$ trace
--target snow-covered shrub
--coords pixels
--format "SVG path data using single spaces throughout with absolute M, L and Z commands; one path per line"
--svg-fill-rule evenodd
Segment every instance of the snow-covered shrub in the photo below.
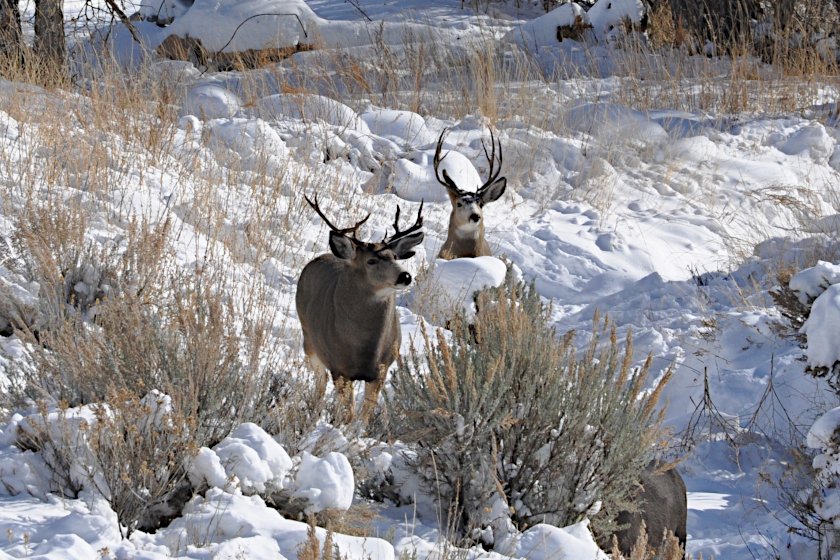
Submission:
M 810 493 L 804 492 L 800 501 L 810 506 L 810 514 L 817 519 L 817 530 L 823 536 L 822 545 L 827 558 L 834 558 L 836 553 L 840 552 L 840 407 L 829 411 L 819 418 L 810 429 L 806 438 L 806 446 L 819 452 L 813 459 L 813 467 L 817 474 L 815 486 Z
M 840 542 L 837 531 L 840 527 L 840 470 L 838 466 L 840 434 L 836 429 L 840 412 L 836 409 L 825 414 L 814 423 L 806 438 L 806 445 L 814 451 L 809 453 L 797 448 L 786 462 L 786 468 L 774 484 L 778 488 L 784 508 L 796 522 L 790 526 L 790 531 L 822 543 L 825 558 L 833 557 L 831 553 L 840 552 Z M 789 267 L 783 267 L 778 276 L 781 285 L 771 293 L 778 308 L 787 321 L 785 334 L 791 334 L 799 339 L 808 365 L 806 371 L 817 377 L 824 377 L 836 393 L 840 394 L 840 339 L 838 335 L 838 321 L 840 317 L 840 266 L 808 254 L 809 260 L 815 264 L 793 273 Z M 816 245 L 819 257 L 835 259 L 836 249 L 830 245 Z
M 163 520 L 181 513 L 169 505 L 180 489 L 187 494 L 181 497 L 182 503 L 190 496 L 189 488 L 184 488 L 185 472 L 184 459 L 189 456 L 191 448 L 190 424 L 174 406 L 168 395 L 153 391 L 140 398 L 125 390 L 116 390 L 108 396 L 109 403 L 50 410 L 42 404 L 39 411 L 23 419 L 18 426 L 17 441 L 20 447 L 40 452 L 52 480 L 51 491 L 76 498 L 82 490 L 93 491 L 103 496 L 117 515 L 121 531 L 127 538 L 137 528 L 156 529 Z
M 834 264 L 824 261 L 817 261 L 815 266 L 806 268 L 791 276 L 788 283 L 775 291 L 774 298 L 782 313 L 796 330 L 797 334 L 803 342 L 809 370 L 817 377 L 827 377 L 828 381 L 836 391 L 840 391 L 840 354 L 837 350 L 840 340 L 837 325 L 840 314 L 840 265 Z
M 92 455 L 88 483 L 107 498 L 129 532 L 137 527 L 151 529 L 173 512 L 168 503 L 184 478 L 184 463 L 201 447 L 212 447 L 243 422 L 265 422 L 271 415 L 270 368 L 277 367 L 264 343 L 264 327 L 259 309 L 248 314 L 236 309 L 231 301 L 220 297 L 211 277 L 198 279 L 185 273 L 171 277 L 171 290 L 156 292 L 165 299 L 158 302 L 146 301 L 143 291 L 123 291 L 99 302 L 95 323 L 70 314 L 40 334 L 39 343 L 31 346 L 33 367 L 21 367 L 11 372 L 12 389 L 6 397 L 41 403 L 45 410 L 59 410 L 69 402 L 97 407 L 97 421 L 86 433 Z M 28 447 L 71 458 L 76 451 L 77 430 L 54 432 L 46 439 L 36 432 L 25 437 Z M 69 461 L 56 461 L 50 465 L 57 481 L 66 479 Z M 167 395 L 164 408 L 144 400 L 153 389 Z M 162 411 L 151 425 L 147 419 L 155 406 Z
M 632 346 L 629 335 L 623 355 L 613 329 L 603 322 L 583 355 L 578 357 L 571 333 L 560 339 L 549 326 L 549 312 L 534 288 L 508 281 L 504 287 L 480 293 L 473 332 L 462 317 L 456 319 L 451 343 L 439 331 L 434 345 L 427 334 L 424 352 L 413 350 L 401 361 L 393 375 L 393 392 L 388 396 L 396 438 L 416 445 L 415 469 L 441 499 L 440 507 L 448 512 L 449 524 L 459 533 L 504 548 L 511 533 L 511 522 L 521 530 L 541 522 L 565 527 L 601 509 L 606 513 L 593 519 L 602 531 L 611 529 L 612 517 L 625 507 L 629 489 L 651 457 L 651 444 L 656 438 L 660 419 L 654 408 L 667 374 L 652 393 L 643 396 L 641 389 L 648 373 L 649 362 L 639 369 L 631 367 Z
M 803 300 L 798 292 L 791 288 L 790 283 L 793 272 L 790 268 L 785 267 L 777 272 L 776 277 L 779 284 L 769 292 L 777 308 L 784 319 L 774 328 L 779 335 L 784 336 L 794 337 L 804 346 L 805 339 L 800 330 L 810 311 L 811 299 Z
M 128 227 L 130 241 L 123 245 L 94 243 L 85 237 L 86 219 L 78 215 L 75 209 L 64 208 L 60 211 L 51 204 L 39 205 L 32 204 L 22 212 L 16 223 L 16 231 L 12 240 L 13 253 L 18 257 L 12 265 L 22 280 L 29 284 L 34 298 L 4 297 L 0 303 L 0 315 L 16 329 L 34 337 L 40 337 L 68 320 L 93 321 L 102 302 L 121 293 L 145 293 L 145 297 L 154 298 L 151 288 L 166 270 L 161 261 L 164 241 L 170 232 L 168 222 L 154 226 L 146 222 L 132 221 Z M 55 395 L 73 404 L 77 400 L 71 395 Z

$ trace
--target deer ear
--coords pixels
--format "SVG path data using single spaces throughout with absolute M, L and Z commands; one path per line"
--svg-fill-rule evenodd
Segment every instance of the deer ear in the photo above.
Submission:
M 388 244 L 389 248 L 395 253 L 397 259 L 405 259 L 409 258 L 415 254 L 411 249 L 423 241 L 424 237 L 424 233 L 421 230 L 394 241 Z
M 341 259 L 349 260 L 353 259 L 355 252 L 355 248 L 352 240 L 342 233 L 331 231 L 329 235 L 329 244 L 332 254 Z
M 482 205 L 491 202 L 498 200 L 504 193 L 506 189 L 506 178 L 502 177 L 489 185 L 481 195 L 481 199 Z

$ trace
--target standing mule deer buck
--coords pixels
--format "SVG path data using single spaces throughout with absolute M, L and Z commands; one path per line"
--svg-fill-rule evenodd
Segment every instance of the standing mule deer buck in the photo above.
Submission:
M 687 538 L 687 497 L 685 484 L 681 476 L 674 467 L 662 471 L 656 462 L 650 462 L 641 474 L 640 487 L 635 497 L 640 503 L 638 512 L 621 511 L 616 519 L 617 523 L 627 527 L 615 533 L 619 550 L 628 558 L 632 556 L 633 548 L 645 526 L 649 544 L 659 552 L 666 533 L 673 533 L 684 550 Z
M 489 154 L 482 139 L 482 146 L 489 165 L 488 178 L 476 192 L 464 191 L 457 186 L 445 169 L 440 170 L 440 164 L 446 156 L 441 157 L 441 151 L 447 130 L 445 128 L 438 139 L 433 164 L 437 180 L 446 188 L 452 207 L 447 238 L 440 251 L 439 258 L 448 259 L 467 257 L 490 256 L 491 250 L 485 239 L 485 229 L 483 217 L 483 206 L 500 198 L 506 190 L 506 177 L 499 178 L 502 164 L 502 149 L 500 139 L 498 143 L 498 167 L 496 167 L 496 151 L 497 143 L 491 128 L 491 149 Z
M 305 197 L 309 204 L 329 227 L 329 253 L 318 256 L 304 267 L 297 284 L 296 307 L 302 328 L 304 352 L 308 362 L 317 375 L 316 384 L 319 400 L 326 390 L 326 368 L 330 372 L 338 395 L 344 399 L 350 422 L 353 418 L 354 406 L 352 381 L 365 380 L 365 395 L 361 418 L 366 419 L 374 407 L 388 368 L 396 358 L 401 340 L 401 330 L 395 307 L 395 293 L 411 284 L 412 277 L 396 262 L 414 255 L 412 249 L 423 240 L 422 201 L 415 223 L 406 230 L 399 230 L 400 209 L 398 205 L 393 226 L 396 233 L 380 242 L 363 242 L 356 237 L 358 228 L 368 220 L 370 214 L 353 226 L 341 229 L 332 224 L 319 207 L 316 195 L 314 202 Z

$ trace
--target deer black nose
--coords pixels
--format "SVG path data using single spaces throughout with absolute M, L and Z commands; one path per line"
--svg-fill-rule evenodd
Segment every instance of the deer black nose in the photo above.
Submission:
M 470 215 L 470 221 L 475 222 L 477 222 L 476 223 L 480 221 L 480 216 L 476 213 L 474 213 Z
M 399 285 L 403 285 L 408 286 L 411 282 L 412 278 L 410 274 L 407 272 L 403 272 L 401 273 L 400 273 L 397 279 L 397 284 Z

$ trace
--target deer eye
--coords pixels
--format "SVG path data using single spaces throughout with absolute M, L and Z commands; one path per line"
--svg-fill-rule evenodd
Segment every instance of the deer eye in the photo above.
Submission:
M 371 266 L 375 265 L 378 263 L 378 259 L 376 259 L 370 258 L 372 259 L 368 259 L 367 264 Z
M 463 206 L 464 205 L 460 202 L 458 202 L 457 204 L 457 208 L 458 206 L 459 208 Z

